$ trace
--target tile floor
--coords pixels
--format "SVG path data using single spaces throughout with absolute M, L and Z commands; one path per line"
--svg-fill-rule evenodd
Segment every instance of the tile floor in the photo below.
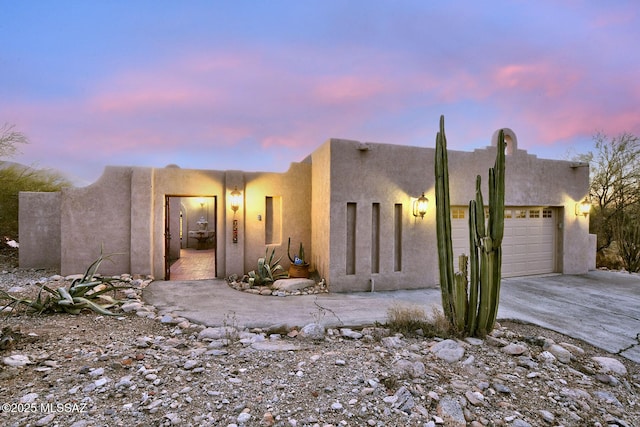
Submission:
M 170 266 L 170 280 L 174 281 L 183 280 L 194 280 L 211 279 L 215 277 L 215 253 L 214 249 L 202 250 L 188 248 L 186 249 L 181 249 L 181 257 Z

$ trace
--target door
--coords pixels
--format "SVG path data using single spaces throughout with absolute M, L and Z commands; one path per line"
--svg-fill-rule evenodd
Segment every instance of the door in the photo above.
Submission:
M 171 239 L 170 214 L 170 197 L 165 195 L 165 209 L 164 236 L 164 241 L 165 245 L 164 256 L 164 280 L 170 280 L 170 267 L 171 261 L 170 257 Z
M 502 244 L 502 277 L 513 277 L 529 275 L 552 273 L 557 271 L 556 262 L 557 235 L 556 218 L 559 210 L 549 207 L 505 207 L 505 221 L 504 236 Z M 463 253 L 469 255 L 468 216 L 468 207 L 452 207 L 452 237 L 454 252 L 454 265 L 457 266 L 457 256 Z
M 181 281 L 211 279 L 217 277 L 217 235 L 216 231 L 217 219 L 217 195 L 165 195 L 164 241 L 164 270 L 165 280 L 177 280 Z

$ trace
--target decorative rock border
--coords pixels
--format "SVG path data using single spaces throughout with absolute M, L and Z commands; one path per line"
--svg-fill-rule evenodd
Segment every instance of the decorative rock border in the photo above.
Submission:
M 328 293 L 329 289 L 324 278 L 319 282 L 309 279 L 301 279 L 297 278 L 281 279 L 277 280 L 269 286 L 252 286 L 247 282 L 243 280 L 239 280 L 232 276 L 227 281 L 228 285 L 232 288 L 239 291 L 264 296 L 275 296 L 280 297 L 306 295 L 313 295 L 323 293 Z

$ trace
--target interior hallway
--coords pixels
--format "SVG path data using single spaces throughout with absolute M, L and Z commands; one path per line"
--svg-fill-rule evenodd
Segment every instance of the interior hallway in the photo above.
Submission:
M 215 253 L 214 249 L 201 250 L 197 250 L 193 248 L 180 249 L 180 258 L 170 266 L 170 281 L 187 280 L 198 280 L 215 278 Z

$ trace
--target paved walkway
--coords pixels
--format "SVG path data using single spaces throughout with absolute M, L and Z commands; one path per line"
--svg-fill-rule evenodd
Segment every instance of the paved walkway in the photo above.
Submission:
M 440 307 L 440 289 L 342 294 L 322 294 L 314 296 L 268 297 L 244 293 L 231 289 L 223 280 L 202 280 L 198 281 L 155 281 L 144 290 L 144 300 L 156 306 L 160 312 L 171 312 L 207 326 L 236 325 L 242 327 L 255 327 L 300 326 L 317 321 L 327 326 L 359 326 L 386 322 L 388 309 L 395 304 L 419 304 L 430 314 L 433 306 Z M 618 353 L 640 364 L 640 277 L 624 273 L 593 271 L 581 276 L 557 275 L 503 279 L 498 318 L 520 320 L 539 325 L 588 342 L 612 353 Z

